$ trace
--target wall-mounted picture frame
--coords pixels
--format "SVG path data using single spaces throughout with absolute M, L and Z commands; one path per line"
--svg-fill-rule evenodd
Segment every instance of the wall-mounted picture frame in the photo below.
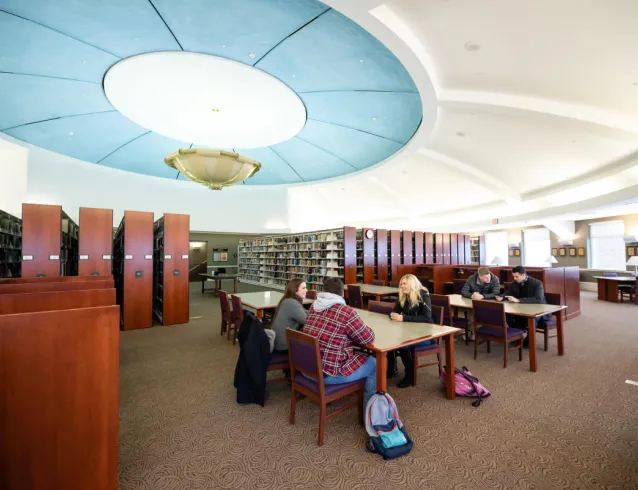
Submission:
M 572 257 L 576 257 L 577 253 L 577 252 L 576 248 L 570 248 L 569 251 L 569 256 Z
M 585 256 L 585 248 L 583 247 L 579 247 L 578 250 L 578 256 L 581 257 Z
M 509 249 L 509 255 L 510 257 L 514 256 L 514 249 Z
M 520 249 L 516 248 L 514 252 L 515 252 L 515 256 L 518 256 L 516 257 L 520 256 L 521 252 L 520 253 Z
M 627 255 L 630 256 L 634 256 L 636 252 L 636 248 L 638 247 L 629 246 L 628 248 L 627 246 Z
M 554 256 L 558 255 L 558 249 L 556 248 L 552 248 L 551 250 L 552 256 Z
M 559 256 L 563 256 L 562 257 L 566 256 L 566 248 L 560 248 L 559 251 Z

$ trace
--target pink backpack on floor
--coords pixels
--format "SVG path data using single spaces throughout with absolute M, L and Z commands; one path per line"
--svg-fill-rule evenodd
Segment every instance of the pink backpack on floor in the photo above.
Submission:
M 466 397 L 474 397 L 478 398 L 476 401 L 472 402 L 472 406 L 479 407 L 483 399 L 490 396 L 491 394 L 488 390 L 484 388 L 476 377 L 472 375 L 470 371 L 463 365 L 462 369 L 455 368 L 455 391 L 456 395 Z M 446 372 L 443 370 L 440 377 L 441 382 L 445 387 L 446 381 Z

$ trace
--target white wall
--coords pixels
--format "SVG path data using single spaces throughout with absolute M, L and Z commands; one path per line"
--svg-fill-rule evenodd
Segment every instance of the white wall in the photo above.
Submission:
M 22 205 L 27 199 L 28 152 L 25 148 L 0 139 L 0 209 L 17 217 L 21 217 Z
M 200 185 L 184 181 L 177 181 L 140 175 L 78 160 L 28 145 L 28 183 L 26 196 L 19 199 L 25 202 L 61 205 L 67 214 L 77 222 L 79 214 L 79 207 L 93 207 L 113 209 L 115 226 L 120 221 L 125 210 L 152 211 L 157 219 L 166 212 L 190 214 L 192 231 L 215 231 L 253 233 L 271 233 L 288 232 L 288 195 L 286 187 L 256 187 L 240 185 L 218 191 L 211 191 Z

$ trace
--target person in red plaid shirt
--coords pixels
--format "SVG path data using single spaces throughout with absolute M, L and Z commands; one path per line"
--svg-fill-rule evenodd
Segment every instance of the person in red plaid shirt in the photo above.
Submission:
M 353 349 L 354 345 L 364 346 L 372 344 L 375 338 L 374 332 L 370 327 L 366 326 L 354 309 L 346 305 L 343 297 L 344 285 L 340 278 L 333 277 L 327 279 L 324 283 L 324 289 L 318 296 L 308 313 L 303 332 L 318 339 L 325 384 L 341 384 L 366 378 L 364 401 L 365 407 L 372 394 L 376 393 L 376 359 L 361 351 Z

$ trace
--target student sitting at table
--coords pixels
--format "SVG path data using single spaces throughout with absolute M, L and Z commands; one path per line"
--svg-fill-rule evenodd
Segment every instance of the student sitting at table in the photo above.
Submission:
M 340 384 L 358 380 L 365 379 L 364 407 L 376 390 L 376 362 L 375 358 L 360 350 L 354 350 L 354 346 L 366 346 L 372 344 L 375 339 L 374 331 L 365 324 L 354 309 L 346 305 L 343 297 L 344 291 L 344 285 L 339 277 L 330 277 L 324 282 L 323 289 L 309 310 L 303 332 L 317 338 L 319 342 L 320 355 L 325 384 Z
M 306 283 L 300 279 L 292 279 L 287 285 L 284 294 L 277 307 L 274 316 L 271 327 L 272 331 L 275 333 L 274 352 L 285 353 L 289 350 L 287 348 L 286 329 L 298 330 L 303 327 L 306 322 L 307 314 L 303 306 L 303 301 L 306 297 L 307 291 Z
M 433 323 L 432 310 L 429 292 L 413 274 L 407 274 L 402 277 L 399 283 L 399 298 L 390 316 L 392 320 L 400 322 L 412 322 Z M 413 360 L 411 351 L 411 347 L 405 347 L 398 350 L 405 369 L 405 377 L 396 385 L 400 388 L 405 388 L 413 384 Z M 427 341 L 417 345 L 427 345 L 433 341 Z
M 469 277 L 462 289 L 461 295 L 466 298 L 481 300 L 495 299 L 496 296 L 500 294 L 500 280 L 486 267 L 479 267 L 476 273 Z
M 503 296 L 495 296 L 498 301 L 505 299 L 513 303 L 532 304 L 547 304 L 542 281 L 526 275 L 526 269 L 522 266 L 517 266 L 512 269 L 512 275 L 514 280 L 508 287 Z M 509 326 L 523 330 L 527 330 L 527 319 L 523 317 L 507 314 L 506 319 Z M 536 326 L 542 321 L 546 321 L 551 318 L 551 314 L 535 318 Z M 523 348 L 528 348 L 529 344 L 528 336 L 523 341 Z

